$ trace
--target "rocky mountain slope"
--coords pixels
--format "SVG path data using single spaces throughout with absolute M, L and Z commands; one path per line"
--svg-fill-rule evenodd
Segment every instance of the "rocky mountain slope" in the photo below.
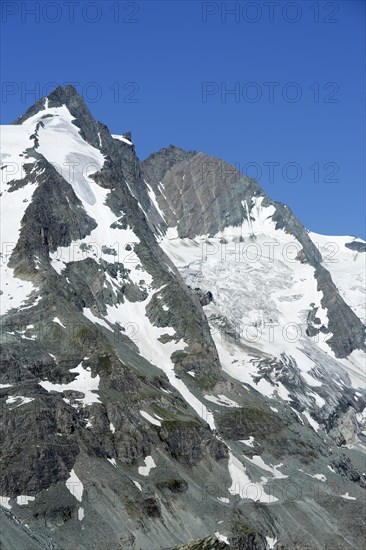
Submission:
M 2 549 L 125 549 L 222 548 L 245 549 L 362 548 L 365 535 L 365 469 L 366 411 L 364 336 L 365 308 L 365 242 L 352 237 L 326 237 L 308 232 L 287 206 L 271 200 L 258 185 L 219 159 L 169 146 L 140 163 L 129 134 L 111 135 L 106 126 L 94 120 L 74 87 L 58 88 L 31 108 L 12 125 L 1 128 L 1 361 L 0 366 L 1 436 L 0 520 Z

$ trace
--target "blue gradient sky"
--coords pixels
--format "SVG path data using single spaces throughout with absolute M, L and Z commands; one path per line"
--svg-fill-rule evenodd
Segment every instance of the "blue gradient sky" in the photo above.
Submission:
M 202 2 L 198 1 L 100 2 L 17 2 L 2 0 L 2 47 L 1 60 L 2 78 L 1 123 L 11 122 L 55 84 L 75 83 L 95 117 L 107 124 L 114 134 L 131 130 L 138 154 L 142 159 L 160 148 L 171 144 L 208 153 L 223 158 L 257 179 L 271 196 L 290 205 L 304 224 L 311 230 L 327 234 L 352 234 L 365 237 L 365 106 L 365 80 L 363 74 L 365 59 L 365 2 L 351 0 L 334 2 L 320 1 L 274 2 L 271 14 L 266 1 L 248 2 Z M 269 82 L 275 83 L 273 98 L 269 94 Z M 236 7 L 235 15 L 225 12 Z M 225 94 L 225 90 L 234 90 L 236 94 Z

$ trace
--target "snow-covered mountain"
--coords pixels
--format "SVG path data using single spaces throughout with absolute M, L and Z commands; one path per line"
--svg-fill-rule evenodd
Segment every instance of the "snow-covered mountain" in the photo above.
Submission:
M 314 234 L 303 227 L 288 206 L 272 201 L 258 184 L 219 159 L 170 146 L 139 162 L 130 134 L 111 135 L 106 126 L 94 120 L 74 87 L 58 88 L 31 108 L 11 126 L 1 126 L 1 326 L 0 399 L 2 403 L 0 505 L 1 536 L 4 549 L 76 548 L 101 549 L 231 548 L 235 549 L 362 548 L 364 537 L 366 410 L 365 371 L 365 242 L 353 237 L 330 237 Z

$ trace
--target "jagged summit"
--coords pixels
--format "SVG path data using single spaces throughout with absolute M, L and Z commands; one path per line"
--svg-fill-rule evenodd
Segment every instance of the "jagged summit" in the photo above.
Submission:
M 2 406 L 0 499 L 1 547 L 66 550 L 70 548 L 91 549 L 241 548 L 360 548 L 364 542 L 363 506 L 366 483 L 363 462 L 366 439 L 364 355 L 364 241 L 350 237 L 325 237 L 306 230 L 289 207 L 274 201 L 254 182 L 220 159 L 170 146 L 139 162 L 130 134 L 111 135 L 107 127 L 95 120 L 74 87 L 58 88 L 1 131 L 1 290 L 0 401 Z
M 102 124 L 95 121 L 83 99 L 74 86 L 69 85 L 65 87 L 59 86 L 52 91 L 48 96 L 42 98 L 27 110 L 25 114 L 20 117 L 13 123 L 17 125 L 22 124 L 38 114 L 42 117 L 41 118 L 50 116 L 49 110 L 60 109 L 64 106 L 73 118 L 73 124 L 79 128 L 81 136 L 93 147 L 100 148 L 100 143 L 99 134 L 105 130 L 109 133 L 106 127 Z
M 43 97 L 30 107 L 28 108 L 26 112 L 17 119 L 13 124 L 21 124 L 26 120 L 47 108 L 52 108 L 66 106 L 71 111 L 89 111 L 83 99 L 74 86 L 69 85 L 64 87 L 58 86 L 47 96 Z

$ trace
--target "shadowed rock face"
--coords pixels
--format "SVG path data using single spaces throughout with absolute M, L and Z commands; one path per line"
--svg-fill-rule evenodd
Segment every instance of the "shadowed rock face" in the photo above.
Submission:
M 185 153 L 179 149 L 171 147 L 154 154 L 142 163 L 145 179 L 153 186 L 165 219 L 170 227 L 177 227 L 179 236 L 183 238 L 206 234 L 213 235 L 228 226 L 236 226 L 241 224 L 246 215 L 241 201 L 263 193 L 257 183 L 243 176 L 227 163 L 214 157 L 210 157 L 202 153 Z
M 354 242 L 347 243 L 344 245 L 348 248 L 352 250 L 354 250 L 358 252 L 366 252 L 366 243 L 357 241 L 352 241 Z
M 219 159 L 171 146 L 156 153 L 140 164 L 129 134 L 121 140 L 112 137 L 107 127 L 94 119 L 74 87 L 59 88 L 33 106 L 14 123 L 20 129 L 34 120 L 28 148 L 20 152 L 25 163 L 24 176 L 5 185 L 5 192 L 23 213 L 11 256 L 2 258 L 6 270 L 5 294 L 16 283 L 13 299 L 26 283 L 33 285 L 21 304 L 7 310 L 1 319 L 2 337 L 0 349 L 1 459 L 0 494 L 1 547 L 60 550 L 77 549 L 233 549 L 302 548 L 361 548 L 365 533 L 360 519 L 365 485 L 362 460 L 357 445 L 365 441 L 362 412 L 366 404 L 365 394 L 347 386 L 347 377 L 336 360 L 325 352 L 311 370 L 312 386 L 299 362 L 283 353 L 276 357 L 247 346 L 244 374 L 256 364 L 257 376 L 251 384 L 235 376 L 242 366 L 238 364 L 235 328 L 216 311 L 221 297 L 199 284 L 189 284 L 165 252 L 162 243 L 169 229 L 177 227 L 177 234 L 188 242 L 201 235 L 213 236 L 228 227 L 237 227 L 256 219 L 256 200 L 274 208 L 272 219 L 277 229 L 292 235 L 301 246 L 298 261 L 312 265 L 330 322 L 324 328 L 317 307 L 303 313 L 310 333 L 332 332 L 329 344 L 337 357 L 344 357 L 363 346 L 363 324 L 342 297 L 309 234 L 290 209 L 266 196 L 258 184 Z M 49 127 L 56 128 L 59 107 L 66 107 L 74 120 L 62 123 L 71 136 L 78 129 L 75 149 L 66 152 L 77 156 L 77 148 L 105 157 L 100 169 L 85 179 L 99 198 L 93 209 L 44 150 Z M 215 342 L 228 344 L 231 373 L 221 363 Z M 222 325 L 221 341 L 214 340 L 213 319 Z M 35 189 L 31 198 L 16 202 L 28 185 Z M 278 388 L 270 396 L 261 390 L 265 384 Z M 348 248 L 361 253 L 363 244 L 352 242 Z M 57 147 L 64 147 L 61 134 L 57 136 Z

